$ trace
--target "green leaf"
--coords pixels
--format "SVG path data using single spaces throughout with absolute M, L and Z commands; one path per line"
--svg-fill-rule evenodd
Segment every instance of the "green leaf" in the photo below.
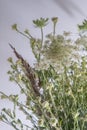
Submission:
M 1 97 L 1 99 L 6 99 L 8 97 L 6 95 L 2 94 Z
M 13 24 L 15 25 L 12 25 L 12 29 L 18 31 L 17 26 L 17 24 Z
M 14 81 L 14 77 L 10 76 L 9 79 L 10 81 Z
M 84 20 L 82 24 L 80 26 L 78 23 L 78 26 L 79 30 L 83 30 L 81 31 L 87 30 L 87 20 Z
M 3 118 L 0 114 L 0 122 L 3 121 Z
M 13 63 L 12 57 L 10 57 L 6 60 L 8 60 L 8 62 Z
M 29 30 L 27 29 L 23 32 L 29 35 Z

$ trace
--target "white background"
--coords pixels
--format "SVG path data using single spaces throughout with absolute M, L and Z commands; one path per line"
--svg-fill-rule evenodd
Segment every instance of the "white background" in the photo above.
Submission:
M 15 93 L 17 92 L 17 88 L 16 84 L 10 83 L 8 79 L 7 71 L 9 70 L 9 65 L 7 61 L 7 58 L 11 56 L 15 58 L 15 57 L 11 49 L 8 44 L 10 43 L 16 48 L 18 52 L 22 54 L 27 61 L 29 61 L 30 64 L 33 64 L 34 60 L 31 50 L 29 46 L 29 41 L 25 38 L 22 36 L 21 36 L 11 29 L 11 25 L 12 25 L 15 23 L 17 23 L 20 30 L 26 29 L 27 27 L 34 36 L 39 36 L 39 31 L 33 27 L 32 20 L 35 19 L 42 17 L 47 18 L 47 17 L 50 18 L 55 16 L 59 18 L 59 22 L 57 32 L 60 33 L 64 30 L 68 31 L 72 31 L 73 33 L 77 32 L 77 24 L 82 22 L 82 20 L 86 18 L 87 14 L 86 15 L 87 9 L 87 1 L 85 0 L 0 0 L 0 91 L 4 91 L 6 94 Z M 0 130 L 13 130 L 13 128 L 8 126 L 5 124 L 1 122 L 0 123 Z M 11 107 L 12 103 L 11 105 L 8 101 L 3 101 L 3 103 L 0 99 L 0 108 L 7 107 Z M 51 24 L 45 29 L 45 32 L 51 32 L 52 29 Z

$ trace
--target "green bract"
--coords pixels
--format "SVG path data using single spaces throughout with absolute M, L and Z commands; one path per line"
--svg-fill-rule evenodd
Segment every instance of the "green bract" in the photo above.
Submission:
M 46 26 L 48 22 L 48 18 L 44 19 L 45 18 L 39 18 L 41 19 L 33 20 L 34 25 L 37 27 L 41 28 Z

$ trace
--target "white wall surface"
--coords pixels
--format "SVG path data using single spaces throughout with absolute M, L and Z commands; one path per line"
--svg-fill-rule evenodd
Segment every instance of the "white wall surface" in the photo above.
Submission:
M 11 56 L 15 58 L 15 57 L 11 49 L 8 44 L 9 43 L 11 43 L 24 57 L 25 58 L 31 63 L 29 64 L 33 64 L 34 60 L 31 50 L 29 46 L 29 43 L 27 39 L 21 36 L 11 29 L 11 25 L 12 25 L 15 23 L 17 23 L 21 31 L 27 28 L 31 31 L 31 33 L 37 36 L 39 35 L 39 31 L 33 28 L 32 20 L 37 18 L 44 17 L 48 17 L 50 18 L 55 16 L 59 18 L 59 22 L 57 32 L 60 33 L 64 30 L 68 31 L 72 31 L 74 34 L 77 30 L 77 24 L 82 22 L 83 19 L 86 18 L 87 14 L 87 0 L 0 0 L 0 91 L 2 91 L 8 94 L 17 92 L 17 88 L 16 84 L 10 83 L 8 79 L 7 71 L 9 70 L 9 65 L 7 61 L 7 58 Z M 1 122 L 0 123 L 0 130 L 14 130 L 13 128 Z M 3 103 L 0 99 L 0 109 L 4 107 L 11 107 L 12 105 L 7 101 L 3 101 Z M 45 32 L 51 32 L 51 26 L 50 24 Z

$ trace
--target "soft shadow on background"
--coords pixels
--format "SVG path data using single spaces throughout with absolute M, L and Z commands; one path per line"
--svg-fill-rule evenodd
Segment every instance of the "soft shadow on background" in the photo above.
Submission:
M 68 15 L 72 17 L 73 16 L 75 16 L 75 12 L 77 12 L 82 15 L 84 14 L 82 10 L 83 9 L 79 7 L 78 4 L 75 3 L 71 0 L 53 0 L 56 4 L 62 8 L 62 10 L 64 10 Z

